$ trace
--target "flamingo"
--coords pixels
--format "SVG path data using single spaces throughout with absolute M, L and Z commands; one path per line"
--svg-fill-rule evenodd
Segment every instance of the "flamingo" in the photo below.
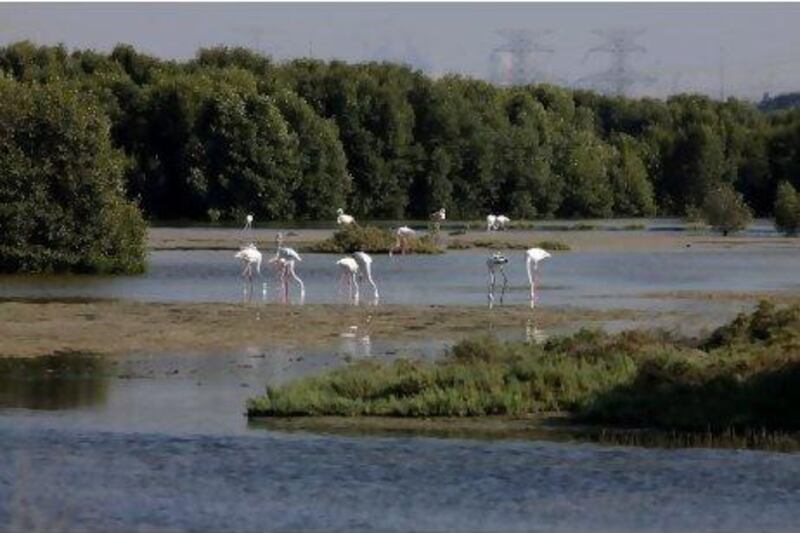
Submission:
M 432 213 L 429 218 L 433 223 L 434 230 L 437 234 L 440 230 L 441 223 L 446 220 L 446 211 L 444 207 L 443 207 L 438 210 Z
M 302 304 L 305 297 L 305 292 L 304 283 L 297 274 L 295 270 L 296 262 L 302 261 L 300 255 L 292 248 L 282 246 L 283 242 L 283 235 L 279 232 L 276 237 L 276 255 L 268 262 L 276 264 L 280 274 L 284 297 L 284 301 L 289 302 L 289 291 L 288 278 L 290 277 L 299 285 L 300 291 L 300 300 Z
M 497 219 L 496 215 L 491 214 L 487 215 L 486 219 L 487 227 L 487 232 L 491 232 L 492 230 L 496 229 Z
M 376 284 L 372 276 L 371 267 L 373 260 L 368 254 L 362 251 L 352 253 L 353 257 L 358 264 L 359 270 L 359 275 L 360 279 L 366 279 L 373 289 L 373 300 L 376 305 L 379 299 L 379 292 Z
M 535 286 L 538 282 L 535 272 L 538 272 L 538 263 L 543 260 L 551 257 L 551 254 L 540 248 L 531 248 L 526 251 L 526 266 L 528 278 L 530 286 L 530 305 L 533 309 L 535 301 Z M 533 273 L 531 269 L 531 264 L 533 264 Z
M 489 274 L 488 295 L 488 302 L 490 310 L 493 307 L 496 284 L 496 272 L 499 271 L 503 277 L 503 285 L 500 298 L 500 303 L 502 305 L 505 292 L 508 285 L 508 279 L 504 271 L 504 266 L 510 261 L 505 255 L 500 252 L 496 252 L 488 257 L 486 261 Z
M 251 243 L 241 248 L 233 257 L 242 261 L 243 267 L 242 275 L 245 280 L 245 295 L 247 292 L 247 285 L 249 282 L 250 290 L 250 294 L 252 294 L 253 286 L 254 268 L 256 273 L 260 276 L 260 271 L 262 259 L 262 255 L 254 244 Z
M 410 238 L 416 235 L 416 231 L 407 226 L 401 226 L 395 231 L 396 241 L 395 245 L 389 250 L 389 256 L 391 257 L 396 249 L 400 249 L 402 256 L 408 251 Z
M 337 211 L 337 224 L 346 226 L 355 223 L 355 220 L 353 216 L 345 214 L 344 213 L 343 209 L 339 208 Z
M 248 237 L 252 231 L 252 226 L 253 220 L 254 218 L 252 214 L 248 214 L 245 218 L 245 225 L 242 231 L 243 236 Z
M 507 225 L 510 223 L 510 219 L 504 215 L 498 215 L 495 220 L 496 220 L 496 224 L 495 229 L 500 230 L 505 230 Z
M 348 299 L 358 306 L 359 298 L 359 288 L 357 278 L 359 270 L 358 262 L 352 257 L 344 257 L 336 262 L 340 270 L 340 283 L 347 282 L 349 292 Z

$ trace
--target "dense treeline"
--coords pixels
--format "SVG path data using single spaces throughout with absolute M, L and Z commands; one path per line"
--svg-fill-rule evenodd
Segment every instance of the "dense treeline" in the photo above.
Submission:
M 92 96 L 80 91 L 72 84 L 53 80 L 50 84 L 28 86 L 0 77 L 0 220 L 0 272 L 60 270 L 83 272 L 141 272 L 145 265 L 145 223 L 138 208 L 123 196 L 124 155 L 111 145 L 109 121 L 102 107 Z
M 452 218 L 472 218 L 499 211 L 516 218 L 598 216 L 680 215 L 702 205 L 708 191 L 726 184 L 735 188 L 758 215 L 771 215 L 779 182 L 787 182 L 800 189 L 800 109 L 766 114 L 747 102 L 730 99 L 722 103 L 698 95 L 679 95 L 666 100 L 626 99 L 544 85 L 504 88 L 454 75 L 434 80 L 405 66 L 385 63 L 350 64 L 302 59 L 282 64 L 240 48 L 203 49 L 188 62 L 163 61 L 120 44 L 109 54 L 37 46 L 24 42 L 0 49 L 0 68 L 9 83 L 74 90 L 97 102 L 110 123 L 112 144 L 124 155 L 125 192 L 153 219 L 241 219 L 243 212 L 253 212 L 260 219 L 325 219 L 341 206 L 359 217 L 381 218 L 422 217 L 444 205 Z

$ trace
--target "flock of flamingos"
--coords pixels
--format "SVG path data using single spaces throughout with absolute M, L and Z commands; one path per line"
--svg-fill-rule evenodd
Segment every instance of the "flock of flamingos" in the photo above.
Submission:
M 340 288 L 346 285 L 348 293 L 348 302 L 358 305 L 360 296 L 359 283 L 365 280 L 373 290 L 373 304 L 377 304 L 380 297 L 377 285 L 372 275 L 372 257 L 363 251 L 357 251 L 336 261 L 339 272 Z M 296 272 L 296 264 L 302 261 L 300 254 L 295 250 L 283 245 L 283 235 L 279 232 L 276 237 L 276 252 L 267 262 L 277 270 L 281 287 L 281 292 L 284 303 L 289 303 L 289 281 L 294 281 L 299 288 L 301 304 L 305 301 L 305 285 Z M 247 215 L 242 235 L 250 242 L 233 256 L 242 262 L 243 268 L 242 275 L 245 281 L 245 296 L 252 295 L 254 277 L 261 274 L 262 255 L 252 240 L 253 215 Z M 502 276 L 503 282 L 500 297 L 501 305 L 508 285 L 508 277 L 503 269 L 510 259 L 501 252 L 494 252 L 486 260 L 488 275 L 488 285 L 487 296 L 489 308 L 494 306 L 498 273 Z M 537 280 L 538 262 L 551 257 L 548 252 L 540 248 L 531 248 L 525 251 L 526 267 L 530 289 L 530 307 L 534 307 Z M 404 255 L 409 249 L 411 240 L 416 236 L 416 231 L 408 226 L 401 226 L 394 231 L 396 242 L 389 252 L 390 258 L 396 251 Z M 487 215 L 487 231 L 494 231 L 506 228 L 511 219 L 503 215 Z M 446 219 L 446 212 L 443 208 L 430 215 L 434 234 L 438 235 L 441 223 Z M 341 226 L 355 224 L 355 218 L 338 209 L 337 224 Z M 262 283 L 262 295 L 266 298 L 266 283 Z

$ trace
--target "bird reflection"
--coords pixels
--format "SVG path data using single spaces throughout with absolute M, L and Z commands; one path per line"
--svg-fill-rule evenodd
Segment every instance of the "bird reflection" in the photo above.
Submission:
M 544 343 L 547 339 L 547 334 L 536 326 L 536 322 L 535 317 L 530 316 L 527 320 L 525 330 L 525 337 L 526 343 L 531 344 L 540 344 Z

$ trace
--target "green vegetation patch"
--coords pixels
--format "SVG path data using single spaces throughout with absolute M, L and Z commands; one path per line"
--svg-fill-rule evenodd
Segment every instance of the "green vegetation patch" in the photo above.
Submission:
M 741 315 L 700 342 L 675 338 L 662 332 L 631 331 L 612 335 L 598 331 L 583 330 L 573 335 L 553 339 L 542 345 L 500 341 L 489 337 L 461 341 L 439 362 L 398 361 L 390 364 L 370 361 L 360 362 L 321 376 L 304 379 L 276 388 L 268 387 L 266 393 L 247 402 L 248 416 L 326 416 L 470 417 L 491 415 L 524 416 L 556 412 L 569 413 L 575 420 L 631 426 L 690 430 L 723 431 L 735 428 L 800 429 L 800 331 L 800 306 L 778 309 L 763 301 L 753 313 Z
M 456 250 L 476 248 L 512 250 L 526 250 L 533 247 L 537 247 L 550 251 L 568 251 L 572 249 L 568 244 L 562 241 L 552 240 L 545 240 L 531 245 L 524 243 L 516 243 L 499 240 L 489 239 L 478 239 L 471 242 L 456 240 L 452 241 L 448 244 L 448 248 Z
M 309 251 L 323 253 L 349 253 L 360 251 L 371 253 L 388 253 L 396 243 L 396 239 L 393 233 L 389 230 L 373 226 L 363 226 L 351 224 L 338 231 L 330 238 L 315 244 Z M 433 242 L 429 235 L 418 236 L 409 240 L 411 253 L 422 254 L 431 254 L 442 253 L 441 249 Z

